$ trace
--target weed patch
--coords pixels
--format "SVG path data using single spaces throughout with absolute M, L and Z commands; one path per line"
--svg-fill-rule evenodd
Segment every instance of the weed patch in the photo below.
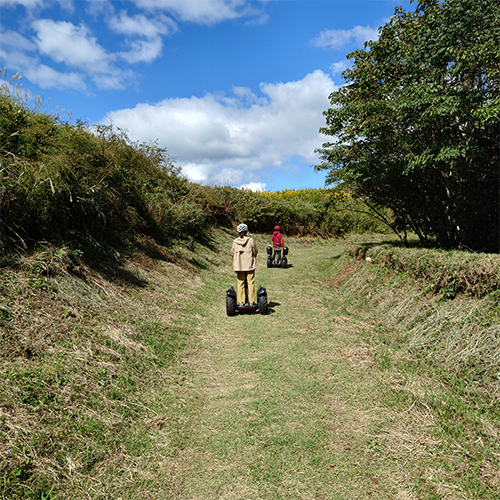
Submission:
M 461 252 L 447 253 L 418 250 L 402 251 L 395 249 L 373 247 L 370 251 L 373 260 L 371 264 L 360 267 L 352 279 L 340 288 L 346 299 L 362 305 L 358 311 L 370 311 L 370 315 L 379 323 L 377 336 L 365 335 L 366 340 L 373 347 L 379 371 L 392 373 L 396 370 L 401 376 L 386 381 L 382 386 L 384 404 L 399 411 L 423 412 L 428 416 L 433 435 L 439 445 L 429 465 L 443 471 L 447 477 L 441 486 L 429 489 L 429 477 L 424 475 L 417 490 L 429 495 L 447 495 L 445 484 L 452 484 L 474 498 L 494 498 L 493 488 L 498 480 L 492 471 L 498 464 L 498 445 L 496 441 L 500 422 L 498 411 L 500 393 L 497 372 L 500 344 L 498 340 L 498 317 L 497 306 L 489 294 L 496 285 L 497 263 L 494 256 L 471 255 L 466 256 Z M 452 275 L 459 286 L 454 287 L 453 300 L 449 300 L 447 286 Z M 436 382 L 422 384 L 423 377 L 428 377 Z M 392 276 L 388 281 L 387 268 Z M 437 285 L 429 288 L 430 281 Z
M 0 349 L 1 406 L 0 411 L 0 469 L 3 498 L 8 500 L 31 498 L 80 498 L 88 487 L 92 497 L 114 496 L 126 486 L 112 487 L 124 469 L 132 468 L 155 448 L 155 437 L 162 429 L 149 423 L 159 418 L 164 421 L 178 410 L 175 386 L 181 388 L 186 375 L 180 375 L 185 350 L 195 342 L 184 304 L 175 299 L 194 292 L 198 285 L 188 264 L 182 267 L 166 262 L 152 264 L 146 257 L 123 262 L 114 268 L 103 266 L 104 274 L 62 249 L 49 248 L 23 258 L 2 269 L 7 279 L 2 281 L 1 300 L 5 310 Z M 74 274 L 71 264 L 76 262 L 81 270 Z M 115 457 L 120 457 L 122 467 L 116 468 Z

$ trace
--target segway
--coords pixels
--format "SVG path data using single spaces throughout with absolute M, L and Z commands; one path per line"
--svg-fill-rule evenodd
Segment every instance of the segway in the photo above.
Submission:
M 237 294 L 235 289 L 231 286 L 226 292 L 226 311 L 228 316 L 234 316 L 238 313 L 253 313 L 258 312 L 263 315 L 268 313 L 267 290 L 260 285 L 257 292 L 257 302 L 255 305 L 250 303 L 248 299 L 248 286 L 245 280 L 245 302 L 240 306 L 237 302 Z
M 286 268 L 288 264 L 288 261 L 286 256 L 288 255 L 288 247 L 283 247 L 282 251 L 282 255 L 281 259 L 277 260 L 274 259 L 273 253 L 273 249 L 270 245 L 267 248 L 268 259 L 267 257 L 267 267 L 270 268 L 275 267 Z

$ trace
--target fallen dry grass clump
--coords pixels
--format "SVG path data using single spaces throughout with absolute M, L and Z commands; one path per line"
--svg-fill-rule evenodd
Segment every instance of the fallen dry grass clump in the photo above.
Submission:
M 398 304 L 394 307 L 394 296 L 390 300 L 391 291 L 386 287 L 377 299 L 381 308 L 386 310 L 392 320 L 399 324 L 412 349 L 441 363 L 454 373 L 459 374 L 471 383 L 470 387 L 483 387 L 486 399 L 497 398 L 500 387 L 500 328 L 499 324 L 500 308 L 500 256 L 492 254 L 478 254 L 455 251 L 451 252 L 423 249 L 406 250 L 383 248 L 370 253 L 375 261 L 392 270 L 408 275 L 420 285 L 408 290 L 402 301 L 400 291 L 396 292 Z
M 363 266 L 356 272 L 360 252 L 353 248 L 348 252 L 350 256 L 345 265 L 345 270 L 352 273 L 350 280 L 340 272 L 347 289 L 353 288 L 351 293 L 365 300 L 381 314 L 407 344 L 409 349 L 423 359 L 427 359 L 432 365 L 441 366 L 446 373 L 461 377 L 464 383 L 469 383 L 467 391 L 473 388 L 485 393 L 485 398 L 490 402 L 500 397 L 500 321 L 500 257 L 492 254 L 479 254 L 422 249 L 404 249 L 385 245 L 370 247 L 366 253 L 371 265 Z

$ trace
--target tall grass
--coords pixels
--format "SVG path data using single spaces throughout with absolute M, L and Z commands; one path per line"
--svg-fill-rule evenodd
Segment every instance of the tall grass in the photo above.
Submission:
M 366 255 L 373 265 L 363 267 L 343 289 L 347 296 L 365 298 L 374 314 L 380 314 L 391 331 L 397 332 L 397 343 L 403 343 L 411 354 L 435 369 L 443 379 L 455 378 L 453 383 L 462 390 L 489 402 L 487 406 L 498 400 L 499 391 L 500 335 L 499 321 L 500 317 L 500 258 L 493 254 L 476 254 L 458 251 L 447 252 L 422 248 L 405 249 L 385 244 L 368 245 Z
M 200 208 L 192 198 L 189 183 L 181 177 L 165 150 L 153 145 L 131 143 L 124 132 L 105 126 L 90 127 L 80 122 L 76 125 L 60 122 L 58 118 L 32 111 L 18 104 L 5 95 L 0 95 L 0 127 L 3 131 L 0 154 L 1 158 L 0 170 L 2 218 L 2 233 L 10 239 L 26 248 L 41 240 L 54 242 L 68 240 L 80 244 L 85 241 L 104 242 L 123 242 L 137 233 L 149 234 L 164 243 L 184 232 L 196 235 L 205 221 Z
M 92 126 L 79 120 L 72 124 L 62 119 L 59 113 L 43 113 L 41 101 L 35 99 L 31 108 L 18 85 L 14 87 L 4 84 L 0 89 L 0 200 L 2 243 L 26 250 L 41 242 L 62 243 L 75 247 L 100 249 L 128 245 L 146 236 L 162 246 L 179 239 L 202 238 L 216 225 L 231 227 L 244 220 L 253 232 L 268 232 L 278 223 L 287 235 L 310 235 L 337 236 L 352 232 L 385 230 L 378 221 L 360 213 L 346 197 L 326 196 L 329 190 L 305 190 L 300 197 L 256 193 L 224 186 L 201 186 L 190 182 L 184 177 L 166 150 L 155 143 L 136 143 L 130 140 L 124 130 L 102 125 Z

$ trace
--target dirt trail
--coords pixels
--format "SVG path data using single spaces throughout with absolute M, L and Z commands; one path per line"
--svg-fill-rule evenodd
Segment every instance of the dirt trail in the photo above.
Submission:
M 179 452 L 171 471 L 172 482 L 179 491 L 171 497 L 186 500 L 231 499 L 418 499 L 415 486 L 422 474 L 438 474 L 425 466 L 438 442 L 431 431 L 432 421 L 423 409 L 409 407 L 398 413 L 384 403 L 386 385 L 421 389 L 421 381 L 409 379 L 381 364 L 381 360 L 390 365 L 390 353 L 363 340 L 376 334 L 377 324 L 368 313 L 350 311 L 336 288 L 320 272 L 336 249 L 331 245 L 310 250 L 306 246 L 298 246 L 290 251 L 290 269 L 265 269 L 265 256 L 260 256 L 256 282 L 267 287 L 271 312 L 268 316 L 250 315 L 226 317 L 220 283 L 231 284 L 234 280 L 230 267 L 223 269 L 223 279 L 207 281 L 204 293 L 212 299 L 200 329 L 202 347 L 191 368 L 195 374 L 193 382 L 199 409 L 185 425 L 191 434 L 188 446 Z M 444 483 L 439 498 L 456 498 L 449 486 Z

